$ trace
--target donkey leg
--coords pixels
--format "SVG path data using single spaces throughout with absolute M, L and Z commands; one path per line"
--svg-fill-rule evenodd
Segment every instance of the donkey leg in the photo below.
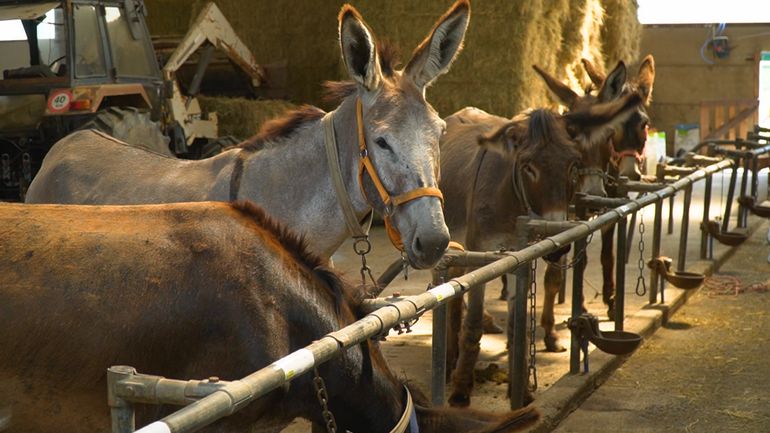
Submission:
M 452 392 L 449 398 L 449 405 L 457 407 L 467 407 L 470 403 L 470 396 L 474 382 L 474 369 L 480 349 L 480 341 L 482 334 L 483 307 L 484 297 L 484 285 L 470 291 L 468 297 L 468 310 L 464 321 L 460 343 L 460 352 L 457 367 L 452 375 Z
M 601 265 L 602 267 L 603 280 L 602 293 L 603 301 L 608 308 L 607 315 L 610 320 L 614 320 L 615 312 L 614 305 L 615 291 L 614 268 L 615 259 L 613 250 L 614 232 L 614 226 L 609 229 L 602 231 Z
M 563 275 L 559 267 L 548 263 L 544 278 L 544 299 L 541 320 L 541 324 L 545 331 L 544 340 L 547 352 L 562 352 L 566 350 L 559 342 L 554 329 L 555 325 L 554 310 L 555 299 L 560 289 Z

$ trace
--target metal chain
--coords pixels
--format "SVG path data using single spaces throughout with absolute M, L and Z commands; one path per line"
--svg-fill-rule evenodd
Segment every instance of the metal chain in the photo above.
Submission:
M 638 248 L 639 252 L 638 267 L 639 273 L 635 290 L 635 293 L 639 296 L 645 296 L 647 291 L 646 284 L 643 273 L 645 264 L 644 259 L 644 248 L 645 250 L 644 237 L 645 229 L 643 207 L 639 212 L 640 219 L 639 226 L 639 239 Z
M 537 285 L 536 281 L 537 259 L 530 261 L 530 270 L 529 305 L 530 309 L 529 314 L 529 354 L 528 377 L 528 388 L 530 392 L 536 391 L 538 387 L 537 377 L 536 358 L 536 295 Z
M 402 272 L 404 276 L 404 280 L 408 280 L 408 273 L 409 263 L 407 259 L 406 255 L 404 251 L 401 251 Z
M 361 266 L 360 273 L 362 281 L 362 287 L 366 287 L 366 277 L 368 276 L 374 286 L 377 287 L 377 283 L 372 274 L 371 268 L 367 264 L 366 256 L 371 250 L 371 243 L 369 240 L 368 236 L 362 237 L 355 238 L 353 246 L 355 253 L 361 257 Z
M 321 407 L 327 433 L 336 433 L 337 427 L 334 416 L 328 408 L 329 397 L 326 389 L 324 381 L 320 375 L 317 367 L 314 367 L 314 374 L 313 383 L 318 401 Z

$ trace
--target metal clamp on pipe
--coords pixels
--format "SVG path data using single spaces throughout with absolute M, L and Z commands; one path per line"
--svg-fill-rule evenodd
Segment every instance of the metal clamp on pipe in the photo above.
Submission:
M 703 282 L 706 277 L 702 274 L 680 271 L 671 271 L 672 259 L 664 256 L 660 256 L 651 260 L 647 264 L 648 267 L 657 271 L 659 275 L 662 275 L 665 280 L 678 288 L 686 290 L 698 288 Z

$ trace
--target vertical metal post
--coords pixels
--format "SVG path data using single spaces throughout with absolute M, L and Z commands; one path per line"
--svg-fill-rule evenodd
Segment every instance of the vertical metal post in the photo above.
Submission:
M 758 198 L 758 163 L 759 157 L 755 154 L 752 159 L 752 168 L 751 166 L 752 174 L 751 195 L 756 201 Z
M 688 240 L 689 220 L 689 209 L 691 204 L 692 190 L 692 183 L 685 188 L 684 196 L 683 209 L 681 222 L 679 248 L 678 252 L 677 271 L 684 271 L 686 264 L 687 244 Z
M 675 195 L 672 195 L 669 199 L 669 210 L 668 215 L 667 234 L 669 235 L 673 234 L 674 218 L 674 207 Z
M 514 275 L 508 274 L 508 280 L 516 282 L 514 291 L 509 288 L 508 309 L 508 325 L 509 365 L 509 378 L 510 384 L 509 391 L 510 405 L 511 409 L 517 409 L 524 406 L 524 397 L 527 385 L 527 300 L 528 290 L 530 286 L 530 263 L 524 263 L 516 269 Z M 526 247 L 528 240 L 527 218 L 518 217 L 516 227 L 515 249 L 519 250 Z
M 651 258 L 655 258 L 660 257 L 662 226 L 662 200 L 658 199 L 655 203 L 654 221 L 653 242 Z M 653 304 L 657 303 L 659 286 L 662 286 L 657 270 L 654 266 L 650 271 L 650 284 L 649 303 Z M 663 302 L 662 295 L 661 297 L 661 302 Z M 662 287 L 660 287 L 662 293 Z
M 615 262 L 616 268 L 616 277 L 615 300 L 614 304 L 615 312 L 615 331 L 623 330 L 624 322 L 625 279 L 625 260 L 621 257 L 617 257 Z M 617 244 L 616 251 L 621 254 L 626 251 L 626 239 L 627 217 L 621 217 L 617 223 Z
M 131 377 L 136 374 L 136 370 L 132 367 L 126 366 L 113 366 L 108 368 L 107 373 L 108 399 L 108 405 L 110 408 L 112 427 L 112 433 L 131 433 L 135 431 L 135 420 L 133 404 L 130 402 L 118 396 L 117 388 L 120 381 Z
M 433 406 L 439 407 L 444 405 L 446 377 L 446 357 L 447 335 L 447 304 L 442 304 L 433 309 L 432 338 L 431 398 Z M 442 269 L 439 274 L 434 272 L 433 283 L 434 286 L 441 284 L 446 281 L 447 269 Z
M 624 263 L 628 264 L 631 254 L 631 249 L 633 245 L 633 241 L 634 233 L 636 225 L 637 213 L 635 210 L 631 215 L 630 222 L 628 225 L 626 241 L 627 245 L 625 250 Z
M 734 197 L 734 190 L 736 185 L 737 175 L 737 169 L 738 163 L 736 161 L 732 168 L 729 186 L 728 191 L 727 199 L 725 203 L 724 217 L 722 223 L 721 232 L 727 232 L 729 225 L 729 221 L 731 213 L 732 202 Z
M 740 198 L 746 196 L 746 192 L 748 187 L 748 179 L 749 167 L 750 163 L 749 158 L 744 157 L 742 160 L 743 164 L 742 165 L 743 171 L 741 179 L 740 194 L 737 196 Z M 746 228 L 747 226 L 748 209 L 739 203 L 737 225 L 740 228 Z
M 572 297 L 572 302 L 571 317 L 576 318 L 582 314 L 583 277 L 585 266 L 585 255 L 586 239 L 582 238 L 574 242 L 573 249 L 573 258 L 575 265 L 573 266 Z M 580 343 L 574 331 L 571 331 L 570 358 L 570 374 L 578 374 L 580 371 Z
M 561 304 L 565 303 L 566 299 L 567 273 L 566 261 L 567 255 L 560 256 L 559 263 L 561 267 L 561 272 L 562 276 L 560 289 L 558 294 L 557 303 Z
M 704 228 L 705 223 L 710 220 L 710 204 L 712 192 L 713 175 L 708 174 L 705 179 L 703 201 L 703 213 L 701 227 L 700 259 L 705 260 L 709 260 L 713 258 L 712 244 L 713 240 L 709 234 Z

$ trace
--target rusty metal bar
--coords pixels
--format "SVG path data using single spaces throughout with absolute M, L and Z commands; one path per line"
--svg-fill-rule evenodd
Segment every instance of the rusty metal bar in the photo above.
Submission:
M 729 221 L 731 213 L 732 203 L 734 196 L 734 190 L 736 185 L 737 175 L 737 169 L 738 163 L 736 162 L 732 168 L 728 190 L 727 198 L 725 204 L 724 215 L 721 227 L 721 232 L 727 232 L 729 227 Z
M 361 319 L 310 344 L 239 380 L 230 382 L 209 395 L 138 431 L 143 433 L 158 432 L 189 432 L 203 427 L 242 408 L 250 402 L 336 356 L 351 346 L 359 344 L 374 336 L 383 334 L 396 325 L 448 301 L 452 297 L 459 296 L 473 286 L 488 282 L 514 270 L 524 264 L 576 241 L 576 253 L 581 255 L 580 245 L 589 234 L 611 224 L 637 210 L 670 196 L 680 189 L 717 171 L 733 166 L 734 162 L 728 159 L 696 171 L 688 177 L 598 216 L 593 220 L 580 222 L 574 227 L 515 252 L 505 253 L 503 258 L 417 295 L 403 298 L 377 309 Z

